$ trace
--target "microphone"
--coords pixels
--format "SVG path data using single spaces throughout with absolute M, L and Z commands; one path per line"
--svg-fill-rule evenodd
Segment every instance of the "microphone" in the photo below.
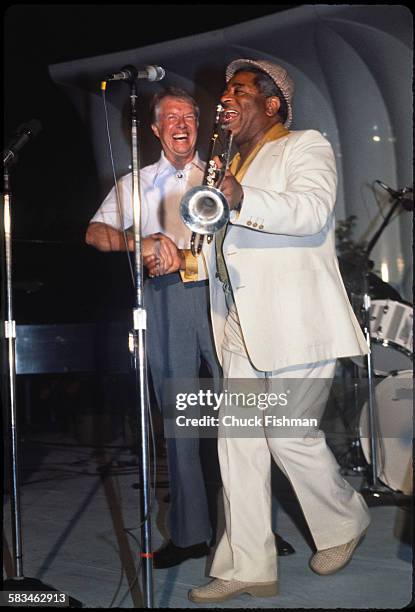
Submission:
M 388 192 L 390 196 L 398 200 L 400 204 L 405 210 L 410 211 L 414 209 L 413 194 L 413 189 L 409 187 L 405 187 L 399 190 L 395 190 L 379 180 L 375 180 L 375 182 Z
M 6 166 L 11 162 L 16 160 L 18 151 L 31 139 L 37 136 L 43 128 L 40 121 L 36 119 L 33 119 L 28 122 L 19 126 L 16 131 L 14 136 L 7 147 L 3 152 L 3 162 Z
M 153 65 L 144 66 L 144 70 L 139 70 L 131 65 L 127 65 L 121 69 L 121 71 L 109 75 L 104 79 L 108 81 L 127 80 L 144 79 L 152 82 L 159 81 L 163 79 L 165 75 L 165 71 L 162 67 Z

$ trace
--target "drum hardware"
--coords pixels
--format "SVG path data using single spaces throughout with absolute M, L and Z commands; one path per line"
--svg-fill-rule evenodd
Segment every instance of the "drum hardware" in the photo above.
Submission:
M 345 428 L 348 446 L 345 452 L 341 455 L 336 457 L 341 467 L 341 475 L 348 476 L 361 475 L 367 471 L 368 464 L 366 460 L 362 449 L 359 422 L 356 420 L 361 411 L 362 403 L 362 389 L 365 393 L 366 386 L 361 376 L 361 369 L 351 360 L 342 360 L 343 370 L 343 386 L 342 393 L 346 406 L 351 406 L 350 413 L 344 413 L 342 418 Z
M 358 308 L 363 307 L 362 304 L 364 290 L 361 266 L 352 263 L 343 257 L 338 257 L 339 266 L 346 290 L 352 303 L 355 302 L 356 306 L 354 309 L 357 313 Z M 387 299 L 401 303 L 403 302 L 403 298 L 396 289 L 389 284 L 385 282 L 373 272 L 373 263 L 371 260 L 368 266 L 370 270 L 368 274 L 368 287 L 369 293 L 373 299 L 383 300 Z
M 366 468 L 362 461 L 362 455 L 363 453 L 360 441 L 359 439 L 355 439 L 351 444 L 353 465 L 352 469 L 354 473 L 361 473 L 365 472 Z
M 340 466 L 340 473 L 344 476 L 350 476 L 363 475 L 367 470 L 367 463 L 362 450 L 360 438 L 356 437 L 350 442 L 348 450 L 342 456 L 338 456 L 334 453 Z
M 361 447 L 361 443 L 360 436 L 356 435 L 355 439 L 352 441 L 351 448 L 351 457 L 353 464 L 353 471 L 358 473 L 362 473 L 366 470 L 366 466 L 363 460 L 363 452 Z M 353 394 L 355 409 L 358 405 L 359 396 L 358 391 L 358 385 L 356 380 L 354 377 L 353 382 Z M 354 364 L 354 374 L 357 374 L 357 368 Z M 357 414 L 357 412 L 354 413 Z
M 412 494 L 412 440 L 413 436 L 412 427 L 413 389 L 412 370 L 407 370 L 387 377 L 380 382 L 375 389 L 376 400 L 376 418 L 379 436 L 377 442 L 378 455 L 381 459 L 377 467 L 377 475 L 380 481 L 390 489 L 408 496 Z M 365 402 L 360 416 L 359 429 L 362 450 L 367 462 L 371 462 L 368 433 L 368 406 Z
M 372 347 L 371 328 L 372 318 L 371 309 L 372 305 L 369 290 L 369 270 L 370 254 L 385 228 L 402 202 L 402 191 L 391 194 L 393 199 L 395 200 L 389 212 L 385 217 L 380 227 L 369 242 L 365 251 L 365 259 L 363 267 L 363 279 L 364 283 L 363 302 L 364 314 L 363 329 L 366 339 L 369 351 L 365 358 L 365 362 L 367 374 L 367 388 L 368 396 L 366 406 L 367 410 L 368 430 L 368 445 L 367 449 L 370 460 L 370 468 L 368 471 L 368 483 L 361 490 L 362 493 L 367 495 L 378 502 L 382 500 L 383 495 L 390 494 L 390 489 L 380 481 L 379 476 L 381 472 L 378 462 L 379 452 L 382 452 L 382 448 L 379 444 L 379 439 L 377 417 L 378 412 L 374 387 L 374 376 Z M 387 304 L 388 308 L 384 314 L 389 311 L 389 304 Z M 385 311 L 386 305 L 380 310 Z
M 373 299 L 371 303 L 370 330 L 372 345 L 373 368 L 375 376 L 388 376 L 394 371 L 403 371 L 411 368 L 413 360 L 413 308 L 405 303 L 387 299 L 385 300 Z M 364 367 L 363 358 L 353 357 L 352 361 L 360 367 Z
M 368 399 L 368 413 L 369 429 L 371 434 L 370 439 L 370 453 L 372 468 L 371 476 L 369 485 L 367 485 L 367 489 L 370 494 L 378 494 L 384 490 L 384 486 L 379 483 L 377 465 L 378 467 L 378 449 L 376 443 L 378 437 L 375 416 L 375 399 L 373 385 L 373 365 L 371 345 L 371 341 L 370 326 L 371 316 L 370 312 L 371 302 L 367 287 L 367 269 L 365 272 L 365 290 L 363 303 L 365 316 L 364 321 L 364 332 L 368 348 L 368 352 L 365 359 L 366 363 L 367 371 Z
M 356 473 L 360 474 L 366 471 L 367 468 L 363 460 L 363 450 L 362 450 L 360 437 L 356 431 L 356 437 L 352 441 L 350 447 L 350 456 L 352 464 L 351 471 L 352 469 L 352 473 Z M 356 379 L 353 379 L 353 394 L 355 409 L 355 411 L 358 405 L 358 385 Z M 354 366 L 355 374 L 358 367 Z M 357 414 L 357 411 L 354 413 Z

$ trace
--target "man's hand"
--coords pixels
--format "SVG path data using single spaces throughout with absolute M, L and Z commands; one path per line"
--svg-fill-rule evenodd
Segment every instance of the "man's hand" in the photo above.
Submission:
M 160 233 L 156 233 L 142 239 L 142 247 L 143 263 L 148 269 L 150 276 L 157 276 L 170 273 L 179 270 L 182 266 L 184 269 L 184 256 L 171 239 Z M 132 233 L 127 233 L 125 238 L 122 231 L 116 229 L 106 224 L 98 222 L 94 222 L 89 224 L 86 235 L 86 243 L 104 252 L 119 251 L 126 251 L 126 242 L 129 251 L 134 251 L 135 245 Z
M 237 209 L 243 197 L 243 190 L 241 185 L 236 179 L 229 169 L 226 172 L 222 182 L 220 186 L 220 189 L 225 196 L 227 198 L 230 210 Z M 219 158 L 215 156 L 214 160 L 218 168 L 222 168 L 223 164 Z
M 221 185 L 220 189 L 227 199 L 228 200 L 230 211 L 238 208 L 242 200 L 243 196 L 243 190 L 241 185 L 236 179 L 232 173 L 228 170 L 226 173 Z
M 118 251 L 134 250 L 134 242 L 132 236 L 128 234 L 125 240 L 123 232 L 112 227 L 104 223 L 98 222 L 91 222 L 88 227 L 85 238 L 86 243 L 94 247 L 103 252 Z
M 177 271 L 183 267 L 184 269 L 184 256 L 181 250 L 179 250 L 173 241 L 163 234 L 159 233 L 148 236 L 142 240 L 143 263 L 147 267 L 150 277 L 158 276 L 168 274 Z

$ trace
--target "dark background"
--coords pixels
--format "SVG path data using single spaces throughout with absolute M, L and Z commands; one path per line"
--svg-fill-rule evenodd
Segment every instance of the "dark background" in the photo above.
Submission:
M 5 44 L 4 96 L 5 106 L 5 144 L 18 126 L 34 118 L 39 119 L 43 127 L 41 134 L 20 152 L 18 163 L 11 169 L 15 306 L 17 323 L 75 322 L 90 321 L 100 317 L 118 319 L 116 310 L 129 308 L 132 297 L 132 288 L 125 254 L 100 254 L 83 244 L 86 225 L 100 203 L 99 187 L 90 144 L 85 126 L 69 100 L 50 78 L 47 65 L 136 48 L 201 32 L 218 29 L 300 5 L 201 5 L 185 4 L 171 5 L 154 4 L 150 5 L 13 5 L 4 12 Z

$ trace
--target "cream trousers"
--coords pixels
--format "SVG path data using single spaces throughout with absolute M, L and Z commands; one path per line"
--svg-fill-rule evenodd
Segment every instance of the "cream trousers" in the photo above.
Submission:
M 324 435 L 318 428 L 295 435 L 290 432 L 285 438 L 273 428 L 264 427 L 251 436 L 236 437 L 230 428 L 219 425 L 218 448 L 223 487 L 226 528 L 217 548 L 211 570 L 211 576 L 227 580 L 252 581 L 271 581 L 277 578 L 277 566 L 275 541 L 271 526 L 271 457 L 289 480 L 294 490 L 318 550 L 322 550 L 348 542 L 366 528 L 370 521 L 368 509 L 361 495 L 352 488 L 340 474 L 338 465 L 326 442 Z M 230 302 L 223 346 L 223 365 L 224 377 L 232 389 L 240 388 L 243 381 L 236 379 L 261 379 L 267 391 L 279 393 L 287 383 L 294 388 L 294 398 L 279 413 L 290 417 L 313 418 L 320 420 L 327 400 L 330 383 L 335 371 L 335 360 L 304 365 L 271 372 L 260 372 L 252 366 L 246 352 L 235 306 Z M 219 414 L 220 422 L 229 409 L 224 407 Z

